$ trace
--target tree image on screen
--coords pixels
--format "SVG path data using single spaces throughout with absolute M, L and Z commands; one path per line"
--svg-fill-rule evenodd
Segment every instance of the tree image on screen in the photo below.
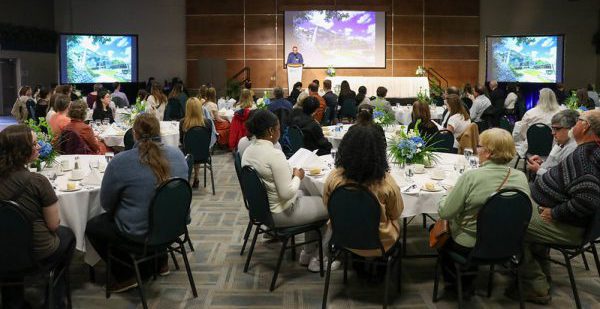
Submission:
M 66 38 L 66 58 L 67 80 L 71 83 L 119 82 L 128 82 L 132 81 L 131 55 L 132 43 L 132 38 L 128 36 L 93 36 L 71 35 Z
M 350 66 L 359 58 L 364 66 L 376 66 L 376 12 L 360 11 L 327 11 L 303 11 L 293 12 L 292 23 L 292 43 L 298 47 L 306 62 L 311 66 L 320 66 L 325 67 L 330 65 L 338 67 Z
M 549 83 L 556 82 L 557 76 L 557 37 L 550 36 L 546 37 L 512 37 L 496 38 L 492 39 L 491 47 L 492 55 L 492 62 L 489 68 L 492 78 L 502 81 L 537 82 L 542 83 Z

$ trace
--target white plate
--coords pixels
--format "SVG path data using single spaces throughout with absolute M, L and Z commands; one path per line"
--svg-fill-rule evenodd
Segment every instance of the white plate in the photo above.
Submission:
M 324 172 L 321 172 L 317 174 L 307 173 L 307 175 L 315 177 L 324 175 Z
M 426 170 L 421 171 L 419 172 L 413 169 L 413 173 L 416 174 L 425 174 L 426 172 Z
M 423 185 L 421 188 L 421 190 L 429 192 L 439 192 L 443 190 L 444 190 L 444 188 L 438 185 L 435 185 L 435 188 L 433 190 L 429 190 Z
M 436 177 L 432 175 L 429 177 L 434 180 L 443 180 L 446 178 L 444 177 Z
M 83 188 L 80 186 L 76 186 L 76 188 L 71 190 L 70 190 L 66 188 L 59 188 L 58 190 L 62 192 L 73 192 L 81 190 Z
M 73 181 L 79 181 L 84 179 L 85 177 L 83 176 L 79 178 L 74 178 L 70 176 L 69 175 L 68 180 Z

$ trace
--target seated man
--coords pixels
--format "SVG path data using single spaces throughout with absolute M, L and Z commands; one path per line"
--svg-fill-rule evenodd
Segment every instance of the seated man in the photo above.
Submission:
M 368 104 L 374 107 L 379 107 L 384 109 L 389 112 L 392 112 L 391 106 L 390 102 L 385 99 L 388 90 L 384 87 L 381 86 L 377 88 L 376 93 L 377 96 L 375 100 L 371 100 Z M 357 107 L 360 109 L 361 107 L 362 106 Z
M 527 169 L 540 176 L 547 172 L 551 168 L 557 165 L 573 152 L 577 145 L 575 139 L 569 134 L 569 130 L 576 125 L 579 114 L 577 111 L 567 109 L 556 114 L 552 117 L 551 122 L 552 133 L 556 142 L 546 160 L 542 160 L 537 154 L 529 158 L 527 164 Z
M 597 211 L 600 211 L 600 110 L 595 110 L 582 113 L 573 129 L 573 135 L 578 145 L 576 149 L 560 163 L 537 179 L 531 188 L 532 198 L 539 207 L 539 212 L 534 210 L 525 238 L 524 254 L 521 274 L 523 286 L 523 298 L 527 301 L 545 304 L 552 300 L 549 292 L 551 279 L 549 271 L 548 250 L 544 243 L 553 244 L 578 245 L 582 240 L 584 231 Z M 516 289 L 509 289 L 506 294 L 512 298 L 516 298 Z
M 282 108 L 287 109 L 291 111 L 292 107 L 292 104 L 287 100 L 283 98 L 283 89 L 278 86 L 273 89 L 273 94 L 275 98 L 267 107 L 268 111 L 274 112 L 278 109 Z
M 309 96 L 313 97 L 318 101 L 319 105 L 316 111 L 313 116 L 314 119 L 319 123 L 321 122 L 324 115 L 325 110 L 327 107 L 326 101 L 323 98 L 318 92 L 319 91 L 318 84 L 317 84 L 313 82 L 309 85 L 308 89 L 309 93 Z
M 483 86 L 479 85 L 479 86 L 475 87 L 474 92 L 475 99 L 469 111 L 472 121 L 478 122 L 482 121 L 481 117 L 486 109 L 493 105 L 490 100 L 485 94 L 485 90 Z

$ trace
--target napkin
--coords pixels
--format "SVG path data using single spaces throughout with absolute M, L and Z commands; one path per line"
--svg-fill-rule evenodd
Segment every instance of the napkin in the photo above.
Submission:
M 81 182 L 82 184 L 92 186 L 100 186 L 102 181 L 102 178 L 99 173 L 98 170 L 94 169 L 92 169 L 92 170 Z

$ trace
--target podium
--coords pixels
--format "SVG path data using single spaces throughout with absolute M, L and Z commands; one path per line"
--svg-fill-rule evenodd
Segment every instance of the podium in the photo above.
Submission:
M 288 94 L 290 94 L 293 89 L 293 85 L 297 82 L 301 82 L 302 80 L 302 76 L 303 64 L 287 64 L 288 82 Z

